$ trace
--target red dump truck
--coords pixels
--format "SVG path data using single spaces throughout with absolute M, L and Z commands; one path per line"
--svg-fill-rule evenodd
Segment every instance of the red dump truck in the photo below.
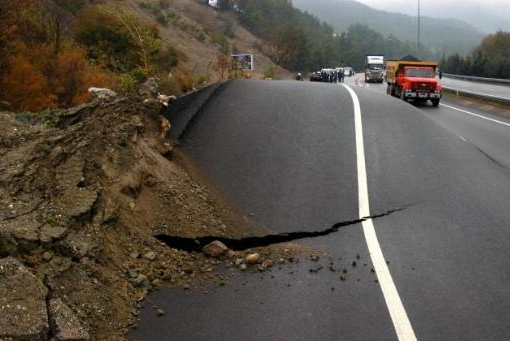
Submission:
M 388 60 L 386 64 L 386 72 L 387 92 L 389 95 L 399 97 L 404 100 L 412 100 L 415 102 L 425 102 L 430 100 L 435 108 L 438 106 L 442 95 L 442 87 L 436 78 L 436 71 L 439 63 L 431 61 L 405 60 Z

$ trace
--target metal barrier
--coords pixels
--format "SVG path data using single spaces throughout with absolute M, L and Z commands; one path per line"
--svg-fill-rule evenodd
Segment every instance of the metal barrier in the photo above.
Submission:
M 492 84 L 497 84 L 510 86 L 510 79 L 485 78 L 481 77 L 470 76 L 460 75 L 451 74 L 443 73 L 443 77 L 451 78 L 454 79 L 471 81 Z
M 510 98 L 508 98 L 486 94 L 478 93 L 465 90 L 462 90 L 443 86 L 443 91 L 446 92 L 457 95 L 458 96 L 464 96 L 483 100 L 497 103 L 505 105 L 510 105 Z

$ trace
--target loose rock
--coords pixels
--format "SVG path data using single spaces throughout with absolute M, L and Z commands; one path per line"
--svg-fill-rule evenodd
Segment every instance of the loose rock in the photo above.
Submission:
M 245 262 L 248 264 L 257 264 L 260 262 L 261 258 L 260 254 L 258 253 L 250 253 L 252 254 L 248 254 L 245 258 Z
M 157 98 L 159 91 L 159 86 L 156 78 L 152 77 L 140 85 L 139 90 L 139 95 L 146 98 Z
M 262 263 L 261 266 L 265 268 L 270 268 L 274 266 L 274 262 L 273 260 L 268 258 L 269 259 L 265 259 Z
M 50 322 L 53 333 L 55 336 L 55 341 L 87 341 L 90 339 L 89 334 L 82 326 L 73 311 L 60 299 L 60 298 L 49 300 L 48 310 L 50 315 Z
M 216 240 L 204 246 L 202 250 L 206 256 L 210 257 L 217 258 L 221 256 L 227 252 L 228 250 L 227 246 L 221 242 Z
M 155 260 L 157 256 L 155 252 L 151 251 L 150 251 L 146 253 L 142 256 L 145 260 L 146 259 L 150 261 L 154 261 Z
M 16 259 L 12 257 L 0 259 L 0 340 L 27 340 L 42 341 L 46 340 L 49 327 L 46 304 L 46 296 L 48 291 L 44 284 L 21 263 Z
M 113 98 L 117 96 L 117 93 L 107 88 L 102 88 L 92 87 L 88 89 L 88 91 L 92 96 L 101 100 L 105 100 Z
M 148 288 L 150 287 L 150 283 L 147 277 L 148 276 L 142 275 L 144 274 L 139 274 L 133 281 L 134 284 L 138 287 Z

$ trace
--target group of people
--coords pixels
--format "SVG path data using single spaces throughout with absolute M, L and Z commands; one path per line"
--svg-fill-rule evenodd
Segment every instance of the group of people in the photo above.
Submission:
M 311 78 L 310 76 L 310 81 L 320 82 L 333 83 L 344 82 L 344 70 L 340 68 L 338 69 L 323 69 L 317 72 L 312 73 Z

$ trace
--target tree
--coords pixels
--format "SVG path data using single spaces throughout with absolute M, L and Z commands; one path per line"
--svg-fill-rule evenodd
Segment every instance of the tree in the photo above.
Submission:
M 215 65 L 215 69 L 220 73 L 220 79 L 221 81 L 225 80 L 225 75 L 227 74 L 228 76 L 228 73 L 231 67 L 229 56 L 220 52 L 217 56 L 217 61 Z

